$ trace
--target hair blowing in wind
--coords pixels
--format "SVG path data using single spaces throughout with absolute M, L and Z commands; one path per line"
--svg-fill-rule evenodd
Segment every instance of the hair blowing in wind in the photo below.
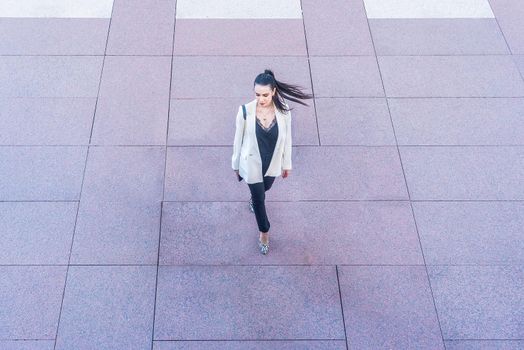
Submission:
M 286 100 L 293 101 L 302 105 L 308 106 L 307 104 L 301 101 L 301 100 L 313 98 L 313 95 L 303 92 L 303 87 L 286 83 L 276 79 L 274 74 L 271 70 L 267 69 L 263 73 L 259 74 L 255 79 L 254 84 L 265 85 L 270 85 L 271 89 L 276 88 L 276 92 L 273 97 L 273 101 L 277 109 L 282 112 L 285 112 L 289 110 L 284 103 L 284 99 Z

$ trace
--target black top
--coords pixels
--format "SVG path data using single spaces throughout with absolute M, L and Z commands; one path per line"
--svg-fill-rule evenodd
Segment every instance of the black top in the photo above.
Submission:
M 278 131 L 276 115 L 272 123 L 267 129 L 263 127 L 261 123 L 257 117 L 256 120 L 256 136 L 260 154 L 262 160 L 263 172 L 263 176 L 268 168 L 273 155 L 278 137 Z

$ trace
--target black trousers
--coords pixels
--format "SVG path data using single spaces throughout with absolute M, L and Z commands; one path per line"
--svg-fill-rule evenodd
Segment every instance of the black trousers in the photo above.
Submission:
M 263 182 L 252 184 L 248 184 L 250 190 L 253 203 L 254 210 L 259 231 L 264 232 L 268 232 L 270 228 L 270 223 L 267 216 L 265 205 L 265 192 L 270 189 L 276 177 L 267 176 L 263 178 Z

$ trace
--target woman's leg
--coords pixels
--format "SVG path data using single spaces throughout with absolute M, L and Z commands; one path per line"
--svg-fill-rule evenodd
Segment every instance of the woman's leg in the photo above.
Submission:
M 265 191 L 268 191 L 272 186 L 274 182 L 275 178 L 275 177 L 266 176 L 265 178 L 264 176 L 264 185 Z
M 270 225 L 267 215 L 265 205 L 265 187 L 263 182 L 259 182 L 261 183 L 248 184 L 251 194 L 253 202 L 254 210 L 258 227 L 261 233 L 266 233 L 269 231 Z

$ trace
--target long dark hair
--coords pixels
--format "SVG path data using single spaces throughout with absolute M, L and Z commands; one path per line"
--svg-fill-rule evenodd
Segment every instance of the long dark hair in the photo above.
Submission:
M 254 84 L 265 85 L 270 85 L 271 91 L 273 88 L 277 88 L 275 94 L 272 99 L 277 109 L 282 112 L 286 112 L 292 109 L 285 105 L 284 99 L 296 102 L 302 105 L 309 106 L 300 100 L 305 99 L 309 99 L 313 98 L 313 95 L 302 92 L 302 87 L 285 83 L 276 79 L 274 74 L 271 70 L 267 69 L 255 78 Z

